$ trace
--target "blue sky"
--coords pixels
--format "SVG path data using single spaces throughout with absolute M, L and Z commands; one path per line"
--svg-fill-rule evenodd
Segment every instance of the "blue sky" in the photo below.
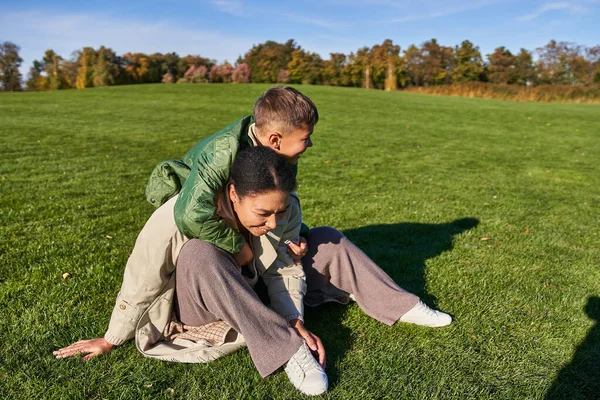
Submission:
M 0 42 L 11 41 L 20 46 L 24 62 L 21 69 L 25 75 L 34 59 L 41 59 L 45 50 L 51 48 L 66 59 L 72 52 L 85 46 L 98 47 L 103 44 L 121 54 L 129 51 L 151 53 L 176 51 L 179 55 L 196 54 L 217 60 L 233 62 L 254 45 L 270 40 L 282 42 L 292 38 L 302 47 L 327 59 L 330 52 L 350 53 L 364 46 L 371 46 L 389 38 L 404 50 L 411 44 L 419 44 L 434 37 L 443 45 L 454 46 L 467 39 L 479 46 L 484 57 L 501 44 L 516 53 L 521 47 L 531 50 L 544 45 L 552 39 L 571 42 L 590 47 L 600 44 L 600 0 L 533 1 L 513 0 L 422 0 L 418 2 L 405 0 L 308 0 L 302 1 L 238 0 L 174 1 L 170 0 L 120 1 L 107 0 L 101 1 L 0 1 Z

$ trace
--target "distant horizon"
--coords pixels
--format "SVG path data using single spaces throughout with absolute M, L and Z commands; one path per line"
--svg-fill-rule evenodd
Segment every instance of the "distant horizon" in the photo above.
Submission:
M 273 1 L 211 0 L 181 7 L 174 1 L 129 2 L 124 5 L 112 0 L 97 4 L 81 4 L 73 0 L 59 1 L 51 5 L 39 0 L 23 4 L 9 2 L 3 5 L 4 12 L 0 15 L 0 41 L 10 41 L 19 46 L 23 61 L 20 70 L 25 80 L 34 60 L 41 60 L 45 51 L 51 49 L 67 60 L 72 53 L 84 47 L 98 48 L 103 45 L 112 49 L 119 55 L 129 52 L 150 54 L 175 52 L 180 56 L 191 54 L 233 64 L 255 45 L 271 40 L 282 43 L 292 38 L 304 50 L 317 53 L 326 61 L 331 52 L 349 54 L 363 47 L 371 47 L 389 38 L 404 51 L 412 44 L 419 46 L 424 42 L 435 38 L 440 45 L 454 47 L 467 40 L 478 46 L 484 60 L 498 47 L 503 46 L 515 54 L 522 48 L 533 52 L 553 40 L 573 43 L 585 47 L 595 47 L 600 37 L 600 0 L 582 0 L 558 2 L 531 1 L 525 4 L 512 0 L 453 1 L 449 4 L 440 0 L 428 0 L 417 10 L 407 1 L 377 0 L 356 1 L 326 0 L 307 0 L 302 8 Z

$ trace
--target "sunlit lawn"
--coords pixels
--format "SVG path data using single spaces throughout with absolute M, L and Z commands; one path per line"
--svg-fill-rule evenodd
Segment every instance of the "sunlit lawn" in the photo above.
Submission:
M 356 304 L 309 309 L 306 324 L 323 339 L 327 352 L 331 398 L 505 399 L 548 398 L 592 399 L 600 397 L 600 105 L 537 104 L 429 96 L 355 89 L 300 86 L 318 105 L 321 119 L 313 135 L 315 146 L 301 158 L 299 174 L 304 220 L 309 226 L 330 225 L 339 228 L 371 255 L 398 283 L 456 319 L 449 328 L 431 329 L 407 325 L 385 326 L 364 315 Z M 86 364 L 77 359 L 55 360 L 50 352 L 74 341 L 103 335 L 120 285 L 124 265 L 141 228 L 153 209 L 143 198 L 145 183 L 156 162 L 179 157 L 202 138 L 251 111 L 253 102 L 266 85 L 147 85 L 42 93 L 0 93 L 0 398 L 289 398 L 297 395 L 282 372 L 261 380 L 245 350 L 211 364 L 184 365 L 143 358 L 130 343 Z

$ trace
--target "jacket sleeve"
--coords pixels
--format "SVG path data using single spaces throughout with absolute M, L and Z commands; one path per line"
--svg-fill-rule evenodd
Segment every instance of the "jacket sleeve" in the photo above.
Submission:
M 174 198 L 154 212 L 140 233 L 126 265 L 122 284 L 111 317 L 108 328 L 104 336 L 107 341 L 115 345 L 119 345 L 134 337 L 137 324 L 142 315 L 167 284 L 175 268 L 176 258 L 180 249 L 187 239 L 179 232 L 173 221 Z
M 306 292 L 306 279 L 304 271 L 301 264 L 296 264 L 287 251 L 287 246 L 284 242 L 289 239 L 296 242 L 299 236 L 301 225 L 301 211 L 299 203 L 296 197 L 291 196 L 291 200 L 288 222 L 277 248 L 277 257 L 275 261 L 265 272 L 262 277 L 268 289 L 272 309 L 284 317 L 288 321 L 295 319 L 303 320 L 304 309 L 303 298 Z
M 238 253 L 244 245 L 244 240 L 241 234 L 230 227 L 217 216 L 216 194 L 221 190 L 228 180 L 231 166 L 239 145 L 226 137 L 217 137 L 205 146 L 193 162 L 189 176 L 183 185 L 175 207 L 175 221 L 180 232 L 191 238 L 197 238 L 215 245 L 232 254 Z

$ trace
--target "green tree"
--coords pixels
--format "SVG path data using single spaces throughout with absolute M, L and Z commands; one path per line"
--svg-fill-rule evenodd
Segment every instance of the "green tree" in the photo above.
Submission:
M 478 46 L 474 46 L 470 41 L 466 40 L 461 43 L 460 47 L 456 45 L 455 52 L 455 64 L 452 73 L 452 82 L 466 82 L 479 81 L 484 71 L 483 62 Z
M 55 90 L 64 89 L 68 87 L 63 75 L 61 67 L 62 57 L 58 55 L 51 49 L 46 51 L 43 58 L 44 70 L 46 74 L 46 78 L 48 83 L 48 90 Z
M 92 80 L 95 87 L 114 85 L 118 79 L 120 74 L 120 67 L 118 58 L 112 49 L 101 46 L 96 53 L 96 59 L 93 68 Z
M 307 52 L 300 48 L 297 48 L 292 52 L 291 59 L 287 66 L 287 69 L 290 75 L 290 83 L 313 84 L 320 84 L 322 81 L 323 62 L 319 54 Z
M 346 86 L 350 85 L 350 79 L 347 78 L 344 73 L 344 69 L 347 63 L 347 56 L 342 53 L 330 53 L 330 59 L 323 62 L 323 83 L 328 85 L 339 86 Z
M 35 59 L 31 68 L 30 66 L 29 74 L 28 78 L 26 82 L 26 86 L 27 90 L 32 91 L 37 91 L 48 90 L 47 84 L 47 80 L 42 74 L 44 67 L 43 62 L 36 60 Z
M 19 55 L 20 47 L 11 42 L 6 41 L 6 42 L 0 44 L 0 90 L 7 91 L 21 91 L 22 76 L 19 70 L 19 68 L 23 60 Z
M 274 41 L 268 41 L 262 44 L 253 46 L 243 57 L 237 60 L 237 64 L 246 63 L 251 70 L 253 83 L 273 83 L 277 82 L 277 76 L 280 70 L 285 70 L 292 58 L 292 52 L 298 48 L 293 39 L 289 39 L 286 43 L 281 44 Z
M 424 81 L 423 54 L 420 48 L 412 44 L 404 52 L 404 70 L 406 77 L 406 84 L 409 86 L 421 86 Z
M 529 51 L 523 48 L 521 48 L 519 53 L 515 57 L 515 83 L 522 85 L 529 85 L 533 84 L 537 82 L 537 74 L 536 69 L 534 64 L 532 52 Z

